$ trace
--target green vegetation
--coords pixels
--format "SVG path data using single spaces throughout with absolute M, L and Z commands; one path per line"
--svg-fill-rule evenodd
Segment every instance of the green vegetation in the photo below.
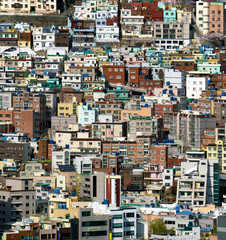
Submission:
M 213 235 L 217 235 L 217 225 L 214 225 L 212 231 L 212 233 Z
M 153 223 L 150 224 L 150 230 L 151 230 L 153 234 L 174 234 L 174 230 L 173 228 L 169 229 L 168 230 L 164 222 L 160 219 L 156 219 Z

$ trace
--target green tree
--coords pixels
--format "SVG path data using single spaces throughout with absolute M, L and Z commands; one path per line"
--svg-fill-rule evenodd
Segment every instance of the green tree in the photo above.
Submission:
M 212 233 L 213 235 L 217 235 L 217 225 L 214 225 L 212 231 Z
M 173 228 L 169 229 L 168 230 L 165 224 L 162 219 L 157 219 L 152 223 L 150 225 L 150 230 L 151 230 L 153 234 L 174 234 L 174 230 Z
M 163 234 L 167 232 L 167 229 L 165 224 L 161 219 L 157 219 L 152 223 L 150 224 L 150 228 L 153 234 Z

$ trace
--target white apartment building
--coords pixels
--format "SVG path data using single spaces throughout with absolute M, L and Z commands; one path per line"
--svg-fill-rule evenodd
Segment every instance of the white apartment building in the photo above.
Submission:
M 70 149 L 68 148 L 66 148 L 62 150 L 58 150 L 54 149 L 52 153 L 52 172 L 56 171 L 58 169 L 58 165 L 70 165 Z
M 166 69 L 165 67 L 164 72 L 164 77 L 165 83 L 170 82 L 170 85 L 174 87 L 172 88 L 183 88 L 184 86 L 185 81 L 184 72 L 178 70 L 170 69 Z
M 207 170 L 208 168 L 207 163 L 208 165 L 207 160 L 203 159 L 201 160 L 200 158 L 199 162 L 182 162 L 181 165 L 181 177 L 178 181 L 177 190 L 177 201 L 176 199 L 177 204 L 187 204 L 191 206 L 205 206 L 206 204 L 207 192 Z
M 92 161 L 90 159 L 93 157 L 77 157 L 75 158 L 73 163 L 75 167 L 78 174 L 88 174 L 92 173 Z
M 57 12 L 57 0 L 15 0 L 2 0 L 1 2 L 0 11 L 3 12 L 22 13 L 44 13 L 46 14 L 53 13 Z
M 63 75 L 62 73 L 62 86 L 65 87 L 71 87 L 76 90 L 77 90 L 77 91 L 81 89 L 81 74 L 68 74 L 64 73 Z
M 122 31 L 122 35 L 125 36 L 137 36 L 141 34 L 142 27 L 144 23 L 144 16 L 128 16 L 124 15 L 126 16 L 121 17 Z
M 116 26 L 118 25 L 113 25 L 115 26 L 102 26 L 96 27 L 96 41 L 99 42 L 119 42 L 119 27 Z
M 209 2 L 204 2 L 206 1 L 198 0 L 200 1 L 196 1 L 196 23 L 202 33 L 203 34 L 207 34 L 209 31 Z
M 202 91 L 204 91 L 208 89 L 208 78 L 206 77 L 187 77 L 186 80 L 186 97 L 189 98 L 197 99 L 201 98 Z
M 33 41 L 34 51 L 42 50 L 46 50 L 51 47 L 54 47 L 55 39 L 55 34 L 53 29 L 52 28 L 48 28 L 36 27 L 33 30 Z

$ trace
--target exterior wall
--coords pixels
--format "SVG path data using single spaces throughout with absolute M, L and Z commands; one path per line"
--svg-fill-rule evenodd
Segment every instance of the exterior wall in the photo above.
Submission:
M 58 103 L 58 116 L 65 117 L 72 115 L 75 115 L 76 113 L 76 108 L 77 104 L 74 102 L 72 103 Z
M 207 34 L 209 31 L 209 3 L 200 0 L 196 2 L 196 23 L 203 34 Z
M 6 185 L 10 186 L 11 185 L 14 190 L 9 191 L 5 190 L 1 190 L 0 192 L 1 196 L 1 201 L 2 203 L 0 207 L 2 213 L 0 217 L 1 221 L 0 222 L 1 227 L 3 227 L 5 223 L 22 220 L 22 216 L 28 218 L 31 214 L 35 214 L 35 207 L 36 209 L 35 200 L 35 190 L 31 190 L 32 182 L 32 180 L 28 179 L 7 179 L 6 181 Z M 28 188 L 26 184 L 26 183 L 28 182 Z M 19 206 L 18 208 L 18 204 L 19 202 Z
M 116 83 L 114 84 L 121 83 L 123 85 L 125 85 L 126 81 L 125 72 L 125 66 L 106 65 L 103 65 L 102 68 L 103 68 L 103 72 L 106 78 L 109 83 Z
M 84 240 L 89 236 L 92 236 L 92 238 L 92 239 L 97 240 L 105 240 L 109 239 L 109 216 L 107 215 L 95 215 L 93 214 L 93 210 L 89 208 L 85 208 L 83 209 L 79 209 L 78 215 L 79 223 L 79 238 L 77 239 Z M 90 226 L 90 225 L 93 226 L 97 229 L 95 235 L 97 236 L 93 236 L 91 235 Z
M 187 81 L 186 88 L 186 94 L 187 98 L 191 98 L 196 99 L 201 98 L 202 91 L 204 91 L 208 89 L 208 79 L 204 77 L 187 77 L 186 80 Z
M 209 5 L 209 32 L 219 33 L 223 34 L 224 32 L 224 3 L 220 3 L 210 2 Z
M 121 110 L 121 121 L 123 121 L 128 120 L 130 116 L 135 115 L 137 115 L 147 117 L 151 117 L 152 115 L 152 109 L 150 108 L 146 108 L 144 107 L 139 110 L 127 110 L 125 109 Z
M 171 63 L 173 63 L 174 69 L 182 71 L 184 71 L 185 75 L 190 71 L 194 71 L 195 69 L 195 61 L 193 60 L 175 60 Z
M 15 3 L 15 2 L 11 0 L 12 1 L 3 0 L 0 10 L 3 11 L 11 12 L 16 13 L 21 13 L 19 12 L 28 13 L 32 12 L 41 13 L 52 13 L 57 11 L 57 0 L 55 0 L 51 1 L 51 4 L 46 4 L 46 2 L 39 2 L 28 0 L 30 1 L 23 0 L 19 3 Z
M 150 146 L 150 163 L 152 164 L 156 164 L 160 166 L 160 165 L 165 167 L 166 167 L 167 159 L 168 150 L 167 147 L 163 146 L 160 146 L 156 145 L 154 146 Z

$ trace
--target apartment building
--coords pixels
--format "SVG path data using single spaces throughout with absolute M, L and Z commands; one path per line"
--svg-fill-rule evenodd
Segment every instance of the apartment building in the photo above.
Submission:
M 13 108 L 16 110 L 32 110 L 36 113 L 38 114 L 38 118 L 35 121 L 35 131 L 39 133 L 40 135 L 46 128 L 46 96 L 41 93 L 37 94 L 33 94 L 29 92 L 24 92 L 16 96 L 13 96 Z
M 109 238 L 109 223 L 110 225 L 109 215 L 103 214 L 94 214 L 92 208 L 79 208 L 78 213 L 78 223 L 77 227 L 78 231 L 78 239 L 80 240 L 84 240 L 88 238 L 91 238 L 95 240 L 108 240 Z
M 215 128 L 216 126 L 216 118 L 215 116 L 207 115 L 201 115 L 201 114 L 185 110 L 180 113 L 176 114 L 174 114 L 174 113 L 170 115 L 170 125 L 169 132 L 170 130 L 169 138 L 172 139 L 177 140 L 181 140 L 183 143 L 185 147 L 190 147 L 194 146 L 197 147 L 201 147 L 202 145 L 202 136 L 204 135 L 204 131 L 207 129 Z
M 110 83 L 116 83 L 114 84 L 121 83 L 123 85 L 127 84 L 126 83 L 126 67 L 123 65 L 102 65 L 103 72 L 105 76 L 107 81 Z
M 202 34 L 207 34 L 209 31 L 209 21 L 210 23 L 209 16 L 209 2 L 200 0 L 198 1 L 196 1 L 196 23 L 200 30 L 201 30 Z
M 214 113 L 213 113 L 216 117 L 217 124 L 221 125 L 220 126 L 225 124 L 226 122 L 226 118 L 225 114 L 226 112 L 226 100 L 224 99 L 215 99 L 214 102 Z
M 122 28 L 122 36 L 137 36 L 141 35 L 142 31 L 142 26 L 144 23 L 144 16 L 122 16 L 121 20 Z
M 0 218 L 0 224 L 1 228 L 4 228 L 4 224 L 11 222 L 17 221 L 21 221 L 23 216 L 24 217 L 28 218 L 31 214 L 35 214 L 36 205 L 35 202 L 35 191 L 33 188 L 33 180 L 28 178 L 25 179 L 21 178 L 6 178 L 6 185 L 5 183 L 6 188 L 0 190 L 1 201 L 0 210 L 1 211 Z
M 191 206 L 205 206 L 206 204 L 207 192 L 207 161 L 201 159 L 199 163 L 195 162 L 182 162 L 181 165 L 181 177 L 178 181 L 177 190 L 177 204 L 187 204 Z
M 81 46 L 87 47 L 96 45 L 95 40 L 95 20 L 88 20 L 76 19 L 72 19 L 71 22 L 71 31 L 73 32 L 72 37 L 72 47 L 76 47 Z M 81 12 L 80 13 L 81 15 Z
M 78 102 L 74 101 L 71 103 L 59 103 L 57 104 L 58 110 L 57 112 L 58 116 L 63 117 L 68 117 L 72 115 L 76 115 L 77 111 L 77 103 Z
M 90 106 L 84 105 L 79 105 L 77 109 L 78 109 L 78 123 L 82 125 L 83 126 L 89 124 L 93 124 L 91 123 L 96 122 L 98 114 L 97 109 L 98 108 L 94 108 Z
M 137 136 L 136 141 L 121 141 L 115 142 L 117 141 L 107 142 L 103 142 L 102 145 L 102 153 L 105 155 L 113 155 L 117 154 L 117 155 L 126 157 L 127 158 L 133 162 L 138 162 L 140 163 L 149 162 L 149 147 L 153 140 L 153 136 Z M 155 136 L 154 139 L 156 140 Z
M 101 141 L 100 139 L 88 138 L 73 138 L 75 139 L 71 139 L 70 146 L 70 148 L 73 152 L 91 154 L 100 154 L 101 150 Z
M 162 177 L 164 167 L 163 165 L 153 164 L 155 163 L 150 163 L 145 165 L 144 166 L 144 181 L 146 186 L 150 185 L 152 186 L 156 186 L 160 187 L 163 183 L 163 175 Z
M 16 1 L 10 0 L 12 1 L 4 0 L 3 0 L 0 9 L 0 11 L 5 11 L 15 13 L 43 13 L 47 14 L 49 13 L 53 13 L 57 12 L 57 0 L 49 0 L 41 2 L 40 0 L 36 1 L 32 0 L 25 0 L 14 2 Z
M 206 99 L 198 99 L 196 100 L 195 100 L 191 103 L 188 105 L 190 106 L 192 111 L 198 111 L 204 113 L 202 114 L 207 114 L 214 115 L 214 100 Z
M 186 80 L 186 94 L 187 98 L 191 98 L 196 99 L 202 98 L 201 97 L 202 92 L 208 89 L 208 78 L 206 77 L 187 77 Z
M 211 160 L 218 160 L 219 168 L 219 169 L 222 173 L 226 173 L 226 145 L 225 141 L 221 140 L 218 140 L 216 143 L 207 145 L 206 150 L 207 148 L 207 158 Z
M 70 46 L 70 39 L 69 30 L 67 29 L 62 28 L 58 28 L 57 30 L 56 28 L 55 39 L 55 44 L 54 42 L 55 47 L 64 47 L 68 49 Z
M 191 59 L 176 59 L 178 60 L 173 60 L 172 63 L 174 67 L 174 69 L 181 71 L 184 71 L 185 75 L 187 75 L 189 71 L 195 71 L 195 60 Z
M 30 148 L 30 143 L 19 143 L 3 141 L 1 142 L 0 143 L 0 158 L 1 160 L 6 159 L 15 159 L 13 160 L 19 163 L 24 163 L 30 160 L 31 155 L 32 151 L 31 146 Z
M 107 204 L 102 204 L 95 202 L 89 205 L 93 208 L 94 213 L 98 214 L 103 213 L 110 215 L 111 221 L 111 225 L 112 233 L 111 238 L 114 240 L 121 240 L 129 238 L 135 238 L 137 234 L 137 222 L 136 220 L 137 212 L 136 208 L 122 208 L 116 207 L 118 208 L 107 206 Z
M 140 135 L 156 135 L 156 137 L 159 141 L 160 140 L 163 138 L 163 119 L 161 118 L 148 117 L 136 115 L 130 115 L 127 126 L 127 136 L 129 140 L 131 140 L 135 141 L 136 137 Z
M 95 122 L 93 123 L 92 124 L 92 137 L 97 138 L 99 138 L 104 141 L 110 141 L 114 139 L 119 139 L 126 138 L 127 136 L 127 123 L 125 122 L 119 123 L 121 122 L 115 123 L 108 122 L 106 123 L 101 123 Z
M 189 23 L 185 22 L 180 23 L 174 22 L 154 22 L 154 38 L 161 39 L 189 39 L 190 37 Z
M 122 191 L 143 191 L 144 189 L 144 170 L 142 169 L 137 169 L 137 164 L 133 163 L 124 163 L 121 165 L 122 179 Z
M 70 165 L 71 163 L 71 152 L 69 148 L 69 146 L 67 146 L 63 149 L 59 149 L 61 150 L 54 149 L 52 153 L 52 170 L 53 172 L 59 169 L 59 165 Z
M 225 19 L 224 13 L 225 9 L 224 8 L 224 3 L 222 2 L 210 2 L 209 5 L 209 32 L 212 33 L 217 33 L 224 34 L 224 17 Z
M 0 46 L 17 46 L 18 38 L 17 32 L 13 30 L 4 30 L 6 31 L 2 31 L 0 34 L 0 42 L 1 40 Z M 7 3 L 6 5 L 8 5 Z
M 55 33 L 53 28 L 46 28 L 38 27 L 33 29 L 33 43 L 34 49 L 35 51 L 42 50 L 46 50 L 51 47 L 54 47 L 55 43 Z
M 124 102 L 122 101 L 98 101 L 96 102 L 95 103 L 95 108 L 99 109 L 99 114 L 110 114 L 114 115 L 114 122 L 120 121 L 121 119 L 121 110 L 122 110 L 124 106 Z

